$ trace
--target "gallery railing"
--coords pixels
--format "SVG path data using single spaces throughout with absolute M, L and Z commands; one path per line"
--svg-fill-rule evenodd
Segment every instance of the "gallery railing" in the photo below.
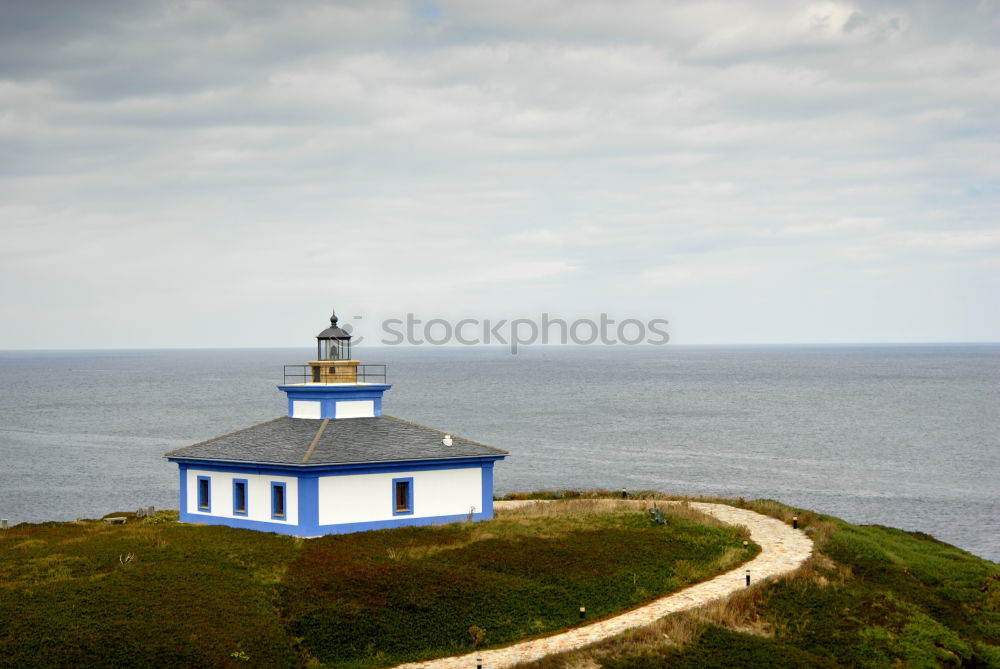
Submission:
M 284 385 L 322 382 L 319 377 L 319 368 L 308 365 L 284 365 Z M 383 364 L 359 364 L 356 369 L 356 383 L 387 383 L 387 366 Z

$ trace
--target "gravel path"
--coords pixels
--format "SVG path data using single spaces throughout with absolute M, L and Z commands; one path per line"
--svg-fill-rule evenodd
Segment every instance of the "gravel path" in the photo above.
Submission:
M 551 654 L 583 647 L 630 629 L 647 625 L 666 615 L 695 608 L 746 587 L 745 575 L 748 568 L 753 582 L 794 571 L 811 555 L 813 543 L 801 530 L 795 530 L 781 521 L 752 511 L 714 503 L 690 502 L 690 506 L 729 524 L 747 526 L 754 542 L 760 545 L 762 550 L 753 560 L 709 580 L 694 585 L 617 616 L 542 638 L 518 643 L 505 647 L 422 662 L 399 665 L 401 669 L 474 669 L 477 665 L 477 658 L 481 658 L 483 669 L 495 669 L 538 659 Z

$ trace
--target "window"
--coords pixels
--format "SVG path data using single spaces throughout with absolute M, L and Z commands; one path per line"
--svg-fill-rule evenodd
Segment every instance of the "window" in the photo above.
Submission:
M 280 519 L 282 520 L 286 518 L 286 483 L 271 483 L 272 515 L 272 519 Z
M 210 499 L 210 493 L 211 479 L 207 476 L 197 476 L 197 498 L 198 510 L 207 512 L 211 510 Z
M 393 494 L 393 515 L 413 514 L 413 479 L 412 478 L 400 478 L 392 480 Z
M 247 479 L 233 479 L 233 515 L 248 515 L 247 484 Z

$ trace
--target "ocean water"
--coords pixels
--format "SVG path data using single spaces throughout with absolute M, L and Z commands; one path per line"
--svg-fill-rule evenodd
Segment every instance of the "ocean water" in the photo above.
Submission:
M 1000 345 L 932 345 L 689 347 L 669 345 L 658 347 L 534 347 L 512 356 L 504 349 L 479 347 L 358 348 L 354 353 L 365 363 L 387 363 L 392 389 L 385 394 L 384 412 L 506 449 L 512 454 L 495 468 L 497 492 L 561 487 L 652 488 L 668 492 L 770 498 L 838 516 L 854 523 L 876 523 L 925 532 L 990 560 L 1000 560 Z M 285 414 L 285 395 L 276 389 L 284 364 L 301 364 L 311 356 L 311 348 L 247 350 L 179 350 L 0 352 L 0 516 L 14 522 L 75 519 L 146 506 L 177 508 L 177 467 L 161 458 L 165 451 Z

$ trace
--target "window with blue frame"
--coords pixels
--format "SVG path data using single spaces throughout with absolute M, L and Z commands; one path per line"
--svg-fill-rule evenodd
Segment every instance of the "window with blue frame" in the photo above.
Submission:
M 248 514 L 248 483 L 246 479 L 233 479 L 233 514 L 245 516 Z
M 211 511 L 211 479 L 207 476 L 197 476 L 197 502 L 199 511 Z
M 392 479 L 393 509 L 393 515 L 405 515 L 413 513 L 413 477 L 399 478 Z
M 271 515 L 272 519 L 277 519 L 284 520 L 286 517 L 286 483 L 272 482 L 271 487 L 272 512 Z

